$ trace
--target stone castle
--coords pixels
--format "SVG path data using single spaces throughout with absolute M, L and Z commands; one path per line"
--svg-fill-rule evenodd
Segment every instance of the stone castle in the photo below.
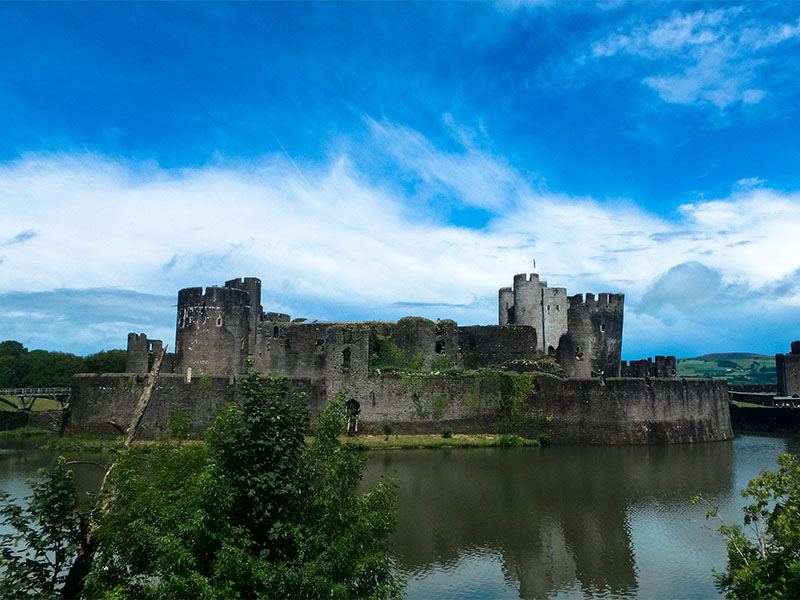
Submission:
M 210 424 L 221 405 L 240 401 L 237 380 L 251 363 L 256 371 L 287 377 L 292 390 L 304 393 L 312 417 L 335 395 L 344 394 L 360 415 L 360 432 L 377 435 L 390 429 L 395 433 L 514 433 L 529 437 L 546 434 L 556 443 L 626 444 L 710 441 L 732 437 L 726 383 L 718 380 L 682 380 L 674 377 L 674 356 L 624 363 L 620 362 L 624 301 L 623 294 L 567 295 L 565 288 L 551 288 L 535 274 L 515 275 L 512 286 L 499 289 L 499 325 L 461 326 L 449 319 L 435 321 L 408 316 L 396 322 L 318 322 L 262 310 L 261 283 L 257 278 L 232 279 L 219 287 L 181 289 L 178 295 L 175 352 L 167 355 L 140 428 L 142 436 L 161 436 L 175 410 L 187 411 L 197 435 Z M 162 350 L 162 342 L 134 332 L 128 335 L 127 374 L 87 374 L 75 376 L 67 430 L 71 433 L 114 434 L 117 426 L 128 422 L 155 356 Z
M 185 288 L 178 295 L 175 353 L 168 356 L 163 370 L 193 376 L 235 376 L 243 372 L 248 357 L 257 371 L 279 375 L 348 382 L 364 377 L 378 355 L 380 340 L 388 339 L 403 351 L 408 361 L 420 356 L 423 370 L 437 364 L 462 369 L 503 366 L 547 355 L 554 358 L 568 377 L 619 376 L 623 318 L 624 295 L 607 293 L 567 296 L 566 288 L 551 288 L 535 274 L 515 276 L 513 286 L 499 289 L 499 326 L 459 326 L 452 320 L 431 321 L 417 317 L 407 317 L 397 322 L 318 322 L 274 312 L 264 312 L 261 303 L 261 280 L 251 277 L 226 281 L 223 287 Z M 128 334 L 127 372 L 145 374 L 163 343 L 159 340 L 149 340 L 145 334 Z

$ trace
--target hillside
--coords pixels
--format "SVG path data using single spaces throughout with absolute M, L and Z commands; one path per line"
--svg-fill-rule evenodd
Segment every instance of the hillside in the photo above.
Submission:
M 739 385 L 754 384 L 763 384 L 772 385 L 776 384 L 775 360 L 773 356 L 750 353 L 714 353 L 692 358 L 685 358 L 677 359 L 677 373 L 678 377 L 697 378 L 724 378 L 731 384 Z

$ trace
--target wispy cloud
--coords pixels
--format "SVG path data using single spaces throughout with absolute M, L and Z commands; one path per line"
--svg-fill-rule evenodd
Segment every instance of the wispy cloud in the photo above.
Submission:
M 723 8 L 685 12 L 676 10 L 667 18 L 650 23 L 641 21 L 640 14 L 616 31 L 591 43 L 591 55 L 597 60 L 605 60 L 611 57 L 632 57 L 643 63 L 646 74 L 641 81 L 656 92 L 667 103 L 709 105 L 723 109 L 735 103 L 757 104 L 773 92 L 774 78 L 770 77 L 769 65 L 782 60 L 774 53 L 800 40 L 800 19 L 783 23 L 762 21 L 742 6 L 727 6 Z

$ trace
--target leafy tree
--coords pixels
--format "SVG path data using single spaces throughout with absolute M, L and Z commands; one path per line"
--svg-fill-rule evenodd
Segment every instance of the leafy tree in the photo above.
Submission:
M 83 368 L 85 372 L 92 373 L 120 373 L 125 372 L 127 350 L 115 349 L 91 354 L 86 356 L 84 360 Z
M 9 340 L 0 342 L 0 387 L 34 387 L 69 386 L 74 374 L 84 372 L 102 373 L 113 372 L 125 372 L 126 350 L 113 350 L 101 352 L 82 357 L 67 353 L 38 350 L 28 351 L 20 342 Z
M 82 518 L 78 508 L 78 499 L 71 471 L 66 469 L 63 457 L 59 457 L 56 467 L 51 470 L 43 469 L 39 471 L 42 478 L 40 482 L 31 481 L 32 495 L 27 498 L 27 509 L 15 503 L 6 492 L 0 493 L 0 515 L 3 525 L 12 532 L 0 534 L 0 598 L 53 598 L 63 584 L 81 539 Z
M 731 599 L 781 599 L 800 598 L 800 464 L 795 456 L 782 453 L 777 460 L 779 468 L 776 472 L 762 471 L 759 477 L 753 479 L 743 491 L 742 496 L 753 501 L 744 508 L 744 523 L 749 529 L 749 537 L 740 526 L 723 524 L 719 530 L 727 539 L 728 562 L 726 571 L 716 576 L 716 586 Z M 718 516 L 716 509 L 711 509 L 708 516 Z
M 308 417 L 302 397 L 289 393 L 286 380 L 252 374 L 240 383 L 244 398 L 243 408 L 231 406 L 216 419 L 203 444 L 172 440 L 159 443 L 149 456 L 134 453 L 125 456 L 111 476 L 109 490 L 116 500 L 96 533 L 98 549 L 86 587 L 89 597 L 184 598 L 374 598 L 399 597 L 400 585 L 389 558 L 389 539 L 395 523 L 394 489 L 383 482 L 362 497 L 354 492 L 363 470 L 363 457 L 337 440 L 347 424 L 344 396 L 331 401 L 315 423 L 315 439 L 307 445 L 304 440 Z

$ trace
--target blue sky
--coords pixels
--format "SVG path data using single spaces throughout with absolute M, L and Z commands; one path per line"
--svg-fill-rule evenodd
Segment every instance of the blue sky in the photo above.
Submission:
M 124 345 L 128 331 L 143 331 L 173 343 L 176 290 L 248 275 L 262 278 L 264 308 L 322 320 L 393 319 L 409 314 L 483 324 L 496 323 L 496 293 L 515 273 L 533 270 L 570 292 L 625 292 L 625 358 L 664 353 L 686 356 L 721 351 L 779 352 L 800 335 L 800 110 L 800 3 L 597 3 L 1 3 L 0 8 L 0 246 L 0 339 L 18 339 L 29 347 L 85 353 Z

